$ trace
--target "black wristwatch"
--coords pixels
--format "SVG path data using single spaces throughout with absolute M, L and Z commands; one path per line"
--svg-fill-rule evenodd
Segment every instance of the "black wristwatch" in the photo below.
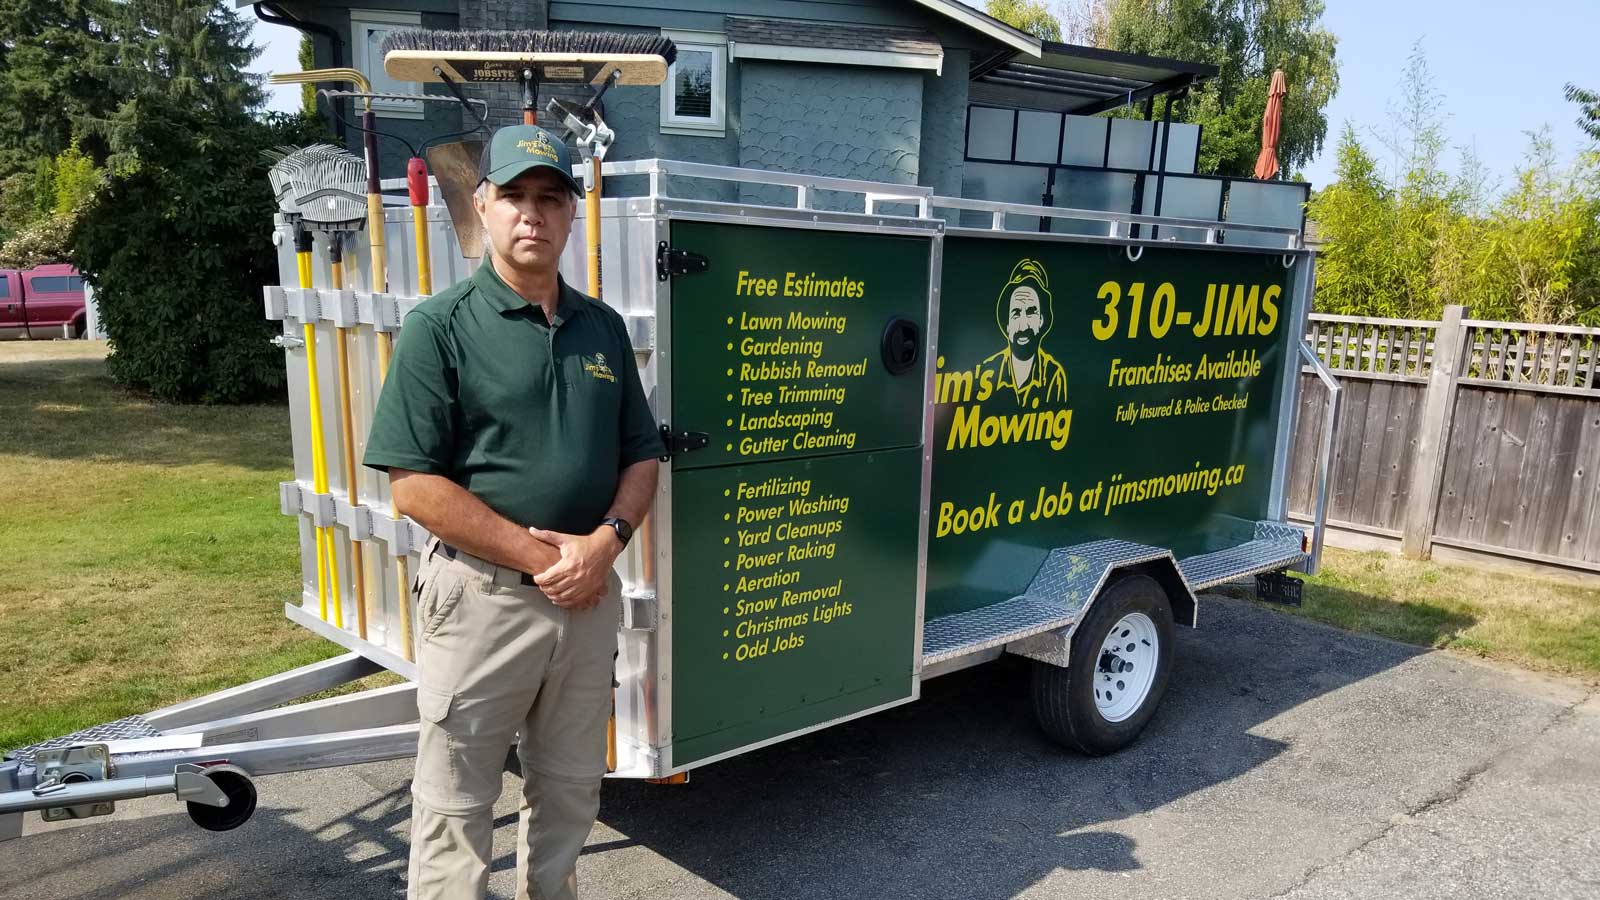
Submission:
M 627 546 L 633 535 L 633 528 L 631 524 L 624 519 L 617 517 L 611 517 L 603 520 L 602 524 L 613 528 L 623 547 Z

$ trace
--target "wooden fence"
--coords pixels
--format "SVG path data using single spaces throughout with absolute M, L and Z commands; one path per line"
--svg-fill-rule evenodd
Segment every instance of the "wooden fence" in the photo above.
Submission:
M 1344 385 L 1329 493 L 1328 522 L 1333 529 L 1393 545 L 1412 556 L 1485 554 L 1579 571 L 1600 571 L 1600 329 L 1472 320 L 1460 306 L 1451 306 L 1440 321 L 1312 315 L 1306 340 Z M 1308 520 L 1312 515 L 1326 391 L 1308 368 L 1302 375 L 1302 399 L 1293 440 L 1289 501 L 1291 515 Z

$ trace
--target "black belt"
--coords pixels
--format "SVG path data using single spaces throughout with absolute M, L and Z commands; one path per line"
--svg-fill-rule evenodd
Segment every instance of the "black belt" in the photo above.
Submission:
M 456 559 L 462 552 L 447 543 L 440 541 L 439 547 L 446 557 L 452 560 Z M 521 582 L 524 586 L 537 587 L 534 578 L 530 574 L 524 573 L 519 573 Z

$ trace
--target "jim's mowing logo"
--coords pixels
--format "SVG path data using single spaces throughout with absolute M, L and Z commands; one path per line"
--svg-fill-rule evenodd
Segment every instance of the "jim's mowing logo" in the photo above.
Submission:
M 1066 447 L 1070 431 L 1071 410 L 1066 408 L 1067 382 L 1065 367 L 1044 347 L 1055 318 L 1047 271 L 1041 262 L 1026 257 L 1015 264 L 1007 282 L 1000 288 L 995 303 L 995 321 L 1005 346 L 967 369 L 944 371 L 947 360 L 941 355 L 936 382 L 938 404 L 955 406 L 945 449 L 953 450 L 1040 441 L 1057 451 Z M 960 346 L 958 338 L 949 344 Z

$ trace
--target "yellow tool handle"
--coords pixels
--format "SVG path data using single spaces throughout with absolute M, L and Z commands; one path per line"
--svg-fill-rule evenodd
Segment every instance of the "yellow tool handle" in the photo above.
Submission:
M 371 290 L 380 293 L 387 291 L 385 219 L 380 195 L 367 195 L 367 229 L 369 242 L 371 275 Z
M 600 300 L 602 288 L 601 252 L 601 162 L 599 158 L 592 158 L 591 163 L 592 170 L 591 185 L 585 196 L 585 228 L 587 247 L 588 287 L 589 295 Z
M 419 296 L 432 295 L 431 264 L 425 207 L 412 206 L 415 245 L 417 252 L 417 275 Z
M 310 413 L 314 490 L 320 494 L 328 491 L 325 447 L 320 398 L 315 329 L 314 323 L 308 321 L 302 325 L 307 361 L 307 385 Z M 327 621 L 328 605 L 332 606 L 336 626 L 343 628 L 341 593 L 338 579 L 337 558 L 330 528 L 319 527 L 319 597 L 322 602 L 322 620 Z M 308 289 L 312 287 L 312 265 L 310 252 L 299 252 L 298 258 L 301 287 Z
M 314 326 L 307 321 L 303 326 L 303 338 L 306 354 L 308 380 L 307 384 L 308 402 L 313 424 L 312 459 L 314 490 L 321 491 L 324 480 L 319 434 L 320 430 L 320 399 L 318 389 Z M 326 536 L 324 528 L 316 527 L 316 558 L 319 605 L 319 618 L 325 622 L 328 617 L 329 574 L 327 569 Z M 311 255 L 309 248 L 301 250 L 297 248 L 297 271 L 300 289 L 313 288 Z
M 347 328 L 336 328 L 336 350 L 340 384 L 340 402 L 344 457 L 349 501 L 352 507 L 359 506 L 358 475 L 355 453 L 351 379 L 350 374 Z M 364 641 L 367 637 L 368 619 L 366 586 L 362 542 L 352 539 L 350 548 L 357 605 L 357 618 L 358 634 Z M 334 286 L 336 290 L 341 289 L 337 278 Z
M 356 467 L 351 382 L 348 345 L 350 329 L 339 326 L 336 330 L 336 354 L 339 378 L 341 423 L 348 498 L 352 507 L 359 507 L 358 484 L 358 471 Z M 357 629 L 359 638 L 367 639 L 368 623 L 367 595 L 362 543 L 351 537 L 350 553 L 357 607 Z M 334 290 L 344 290 L 346 266 L 353 261 L 353 257 L 346 256 L 330 266 L 331 285 Z

